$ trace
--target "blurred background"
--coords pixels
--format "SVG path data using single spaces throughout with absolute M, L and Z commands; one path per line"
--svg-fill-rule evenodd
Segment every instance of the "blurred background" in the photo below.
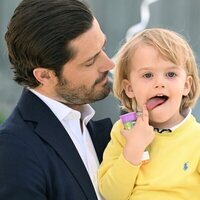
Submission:
M 102 29 L 107 37 L 106 50 L 109 56 L 113 58 L 121 45 L 126 39 L 130 37 L 138 31 L 145 28 L 158 27 L 171 29 L 183 35 L 193 49 L 199 66 L 200 62 L 200 0 L 118 0 L 85 0 L 89 5 L 100 24 Z M 8 22 L 13 13 L 14 10 L 21 0 L 0 0 L 0 123 L 8 116 L 16 104 L 21 92 L 22 88 L 15 83 L 12 79 L 12 73 L 8 59 L 4 36 Z M 96 111 L 95 119 L 98 119 L 110 116 L 113 122 L 119 118 L 120 111 L 119 110 L 119 103 L 111 94 L 104 100 L 91 104 Z M 193 109 L 193 113 L 200 122 L 200 103 L 198 100 L 197 106 Z

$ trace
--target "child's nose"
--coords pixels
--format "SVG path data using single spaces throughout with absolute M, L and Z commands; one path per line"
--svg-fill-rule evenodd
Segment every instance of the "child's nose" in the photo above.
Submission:
M 165 88 L 165 81 L 162 76 L 160 77 L 161 76 L 157 77 L 156 76 L 155 83 L 155 88 Z
M 155 88 L 165 88 L 165 86 L 163 85 L 156 85 Z

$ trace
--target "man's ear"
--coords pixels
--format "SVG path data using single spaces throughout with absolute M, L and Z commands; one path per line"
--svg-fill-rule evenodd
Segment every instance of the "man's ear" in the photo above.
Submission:
M 186 96 L 188 95 L 190 91 L 192 86 L 193 78 L 190 76 L 189 75 L 186 79 L 185 85 L 184 88 L 183 95 Z
M 39 82 L 43 85 L 45 85 L 47 82 L 49 85 L 49 81 L 53 78 L 53 74 L 51 70 L 45 68 L 41 68 L 39 67 L 35 69 L 34 68 L 33 73 L 34 77 L 36 78 L 38 82 Z
M 134 92 L 130 82 L 128 81 L 130 80 L 124 79 L 122 82 L 124 90 L 126 94 L 129 98 L 134 98 Z

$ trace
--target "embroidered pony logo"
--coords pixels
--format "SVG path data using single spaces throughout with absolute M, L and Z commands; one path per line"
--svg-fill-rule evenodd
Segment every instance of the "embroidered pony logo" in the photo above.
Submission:
M 189 166 L 188 167 L 188 162 L 185 162 L 183 166 L 183 170 L 186 171 L 188 170 Z

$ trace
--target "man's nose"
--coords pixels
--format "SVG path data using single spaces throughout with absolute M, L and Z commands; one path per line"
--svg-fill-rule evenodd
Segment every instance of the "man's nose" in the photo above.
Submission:
M 109 71 L 113 69 L 115 65 L 111 58 L 109 58 L 107 54 L 104 52 L 103 51 L 103 55 L 102 55 L 104 60 L 103 60 L 101 68 L 101 71 Z

